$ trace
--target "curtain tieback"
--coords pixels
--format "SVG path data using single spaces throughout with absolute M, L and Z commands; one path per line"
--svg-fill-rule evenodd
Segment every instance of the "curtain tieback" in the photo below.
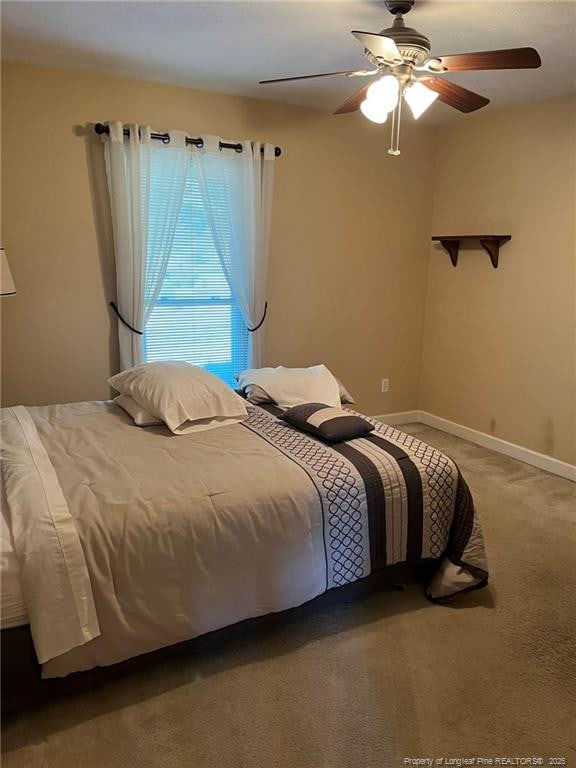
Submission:
M 117 316 L 124 326 L 125 326 L 131 331 L 139 335 L 143 335 L 143 331 L 140 331 L 136 329 L 125 320 L 120 313 L 114 301 L 108 303 L 112 308 Z
M 264 311 L 262 317 L 260 321 L 255 327 L 251 328 L 247 326 L 247 331 L 251 333 L 253 333 L 259 329 L 263 324 L 266 317 L 267 311 L 268 303 L 266 300 Z

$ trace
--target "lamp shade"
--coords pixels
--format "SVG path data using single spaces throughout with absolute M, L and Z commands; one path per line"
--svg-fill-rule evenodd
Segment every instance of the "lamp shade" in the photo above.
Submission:
M 4 248 L 0 248 L 0 295 L 4 296 L 8 295 L 12 295 L 16 293 L 15 285 L 12 276 Z
M 399 81 L 394 75 L 387 75 L 370 85 L 366 93 L 367 100 L 380 104 L 382 109 L 388 112 L 393 111 L 398 102 L 399 94 Z
M 405 91 L 405 99 L 409 105 L 415 119 L 418 119 L 431 105 L 438 97 L 438 93 L 432 91 L 419 82 L 415 82 Z
M 385 105 L 383 106 L 373 99 L 366 99 L 360 104 L 360 109 L 363 115 L 373 122 L 382 124 L 386 121 L 388 113 Z

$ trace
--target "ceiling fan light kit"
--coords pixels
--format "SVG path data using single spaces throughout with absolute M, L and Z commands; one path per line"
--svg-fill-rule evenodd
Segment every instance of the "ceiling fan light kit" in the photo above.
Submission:
M 389 113 L 385 106 L 379 103 L 378 100 L 370 99 L 366 98 L 360 105 L 360 110 L 365 117 L 375 123 L 382 124 L 386 122 Z
M 387 75 L 371 84 L 367 90 L 366 99 L 380 103 L 383 108 L 388 112 L 393 110 L 396 106 L 398 102 L 400 85 L 398 79 L 392 75 Z
M 364 55 L 374 68 L 370 70 L 340 71 L 314 75 L 296 76 L 259 81 L 263 84 L 337 76 L 356 77 L 378 77 L 375 81 L 355 92 L 333 114 L 344 114 L 360 110 L 367 119 L 379 124 L 386 123 L 388 114 L 392 115 L 390 155 L 399 155 L 399 135 L 403 99 L 408 105 L 416 120 L 437 100 L 467 114 L 489 104 L 488 99 L 442 77 L 447 72 L 536 68 L 541 66 L 540 56 L 534 48 L 521 48 L 438 56 L 431 56 L 431 41 L 416 29 L 406 26 L 403 16 L 413 8 L 416 0 L 385 0 L 385 6 L 395 17 L 392 26 L 377 33 L 352 31 L 352 35 L 364 46 Z
M 439 94 L 428 89 L 421 82 L 414 82 L 405 90 L 404 97 L 412 112 L 414 119 L 418 119 L 431 105 L 434 101 L 438 98 Z

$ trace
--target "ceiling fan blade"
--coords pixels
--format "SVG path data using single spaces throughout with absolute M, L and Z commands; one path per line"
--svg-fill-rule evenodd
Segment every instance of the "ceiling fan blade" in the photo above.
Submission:
M 318 74 L 314 74 L 301 76 L 295 76 L 270 79 L 259 81 L 259 84 L 268 84 L 273 83 L 293 81 L 336 76 L 355 75 L 362 76 L 365 72 L 355 71 L 337 71 L 339 72 L 334 72 Z
M 396 64 L 403 63 L 403 59 L 397 46 L 393 39 L 379 34 L 356 31 L 352 31 L 352 35 L 367 49 L 375 56 L 391 64 Z
M 440 60 L 442 66 L 446 71 L 453 72 L 459 71 L 513 69 L 536 68 L 541 67 L 541 60 L 539 54 L 533 47 L 519 48 L 459 54 L 435 57 Z
M 461 111 L 467 113 L 477 110 L 485 106 L 489 103 L 489 99 L 464 88 L 450 81 L 440 78 L 434 78 L 427 80 L 421 80 L 420 82 L 429 89 L 439 94 L 439 100 L 444 103 Z
M 340 106 L 333 114 L 343 114 L 353 112 L 359 109 L 361 103 L 366 98 L 366 94 L 370 84 L 370 83 L 357 91 L 342 104 Z

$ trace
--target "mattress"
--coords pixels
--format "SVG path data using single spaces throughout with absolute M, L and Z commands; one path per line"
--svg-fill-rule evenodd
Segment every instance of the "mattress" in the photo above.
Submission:
M 488 583 L 482 532 L 469 490 L 453 460 L 419 440 L 371 419 L 375 431 L 365 437 L 330 446 L 284 422 L 264 408 L 249 406 L 245 422 L 191 435 L 173 435 L 163 426 L 141 429 L 113 402 L 94 402 L 32 408 L 16 407 L 2 410 L 2 469 L 13 550 L 6 548 L 7 562 L 20 563 L 20 573 L 8 565 L 9 582 L 18 581 L 25 601 L 36 652 L 45 676 L 61 676 L 96 666 L 108 665 L 254 617 L 295 607 L 323 593 L 399 563 L 440 562 L 426 590 L 430 599 L 441 600 Z M 21 600 L 12 588 L 10 621 L 22 621 Z
M 28 616 L 20 581 L 20 568 L 13 544 L 8 522 L 5 518 L 6 510 L 6 505 L 3 504 L 0 522 L 0 629 L 7 629 L 28 624 Z

